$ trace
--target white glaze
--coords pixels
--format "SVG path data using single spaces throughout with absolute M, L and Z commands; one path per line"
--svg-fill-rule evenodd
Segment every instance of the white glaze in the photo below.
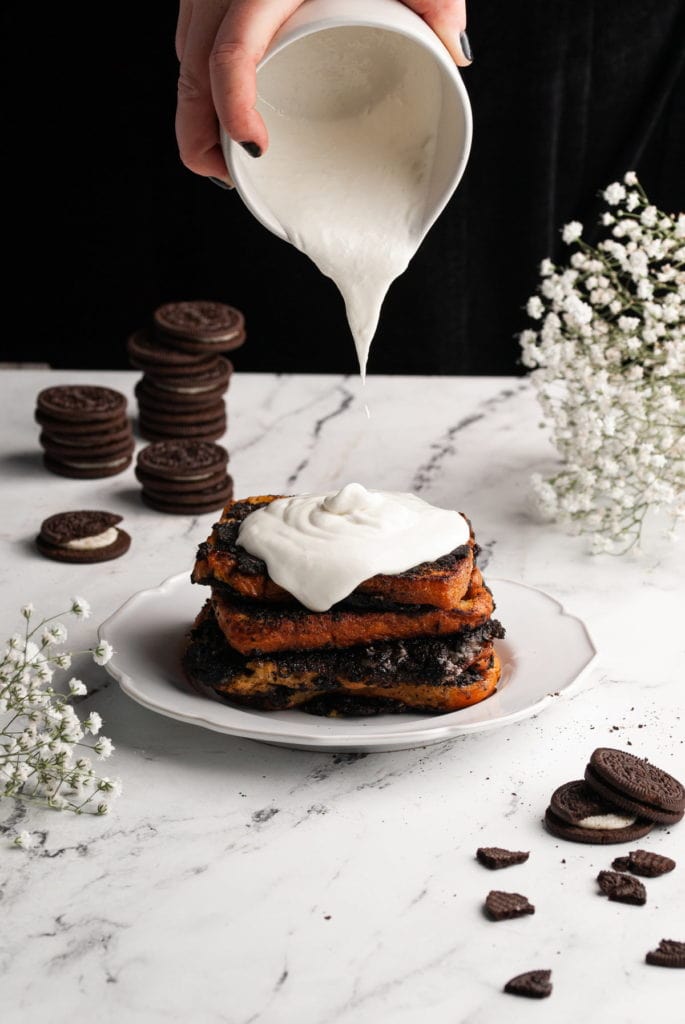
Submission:
M 109 546 L 117 541 L 118 534 L 118 530 L 114 525 L 99 534 L 89 536 L 68 541 L 65 546 L 68 548 L 76 550 L 93 550 Z
M 265 202 L 293 245 L 310 257 L 320 270 L 335 282 L 343 296 L 363 378 L 369 349 L 378 322 L 381 306 L 390 283 L 405 270 L 421 239 L 441 109 L 440 74 L 434 58 L 422 47 L 402 35 L 373 28 L 345 27 L 319 32 L 299 40 L 274 56 L 259 73 L 257 107 L 269 128 L 270 144 L 266 153 L 249 170 Z
M 250 553 L 264 560 L 271 578 L 310 610 L 322 612 L 347 596 L 361 583 L 377 574 L 395 575 L 442 556 L 468 541 L 470 531 L 465 519 L 457 512 L 436 507 L 411 494 L 368 490 L 360 484 L 349 483 L 339 491 L 326 494 L 303 494 L 276 500 L 250 514 L 241 524 L 237 542 Z

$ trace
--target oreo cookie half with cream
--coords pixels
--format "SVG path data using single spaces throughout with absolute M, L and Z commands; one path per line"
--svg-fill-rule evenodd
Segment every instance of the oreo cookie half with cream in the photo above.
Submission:
M 559 838 L 581 843 L 605 845 L 633 841 L 649 833 L 654 823 L 644 819 L 640 819 L 638 815 L 627 812 L 597 796 L 583 780 L 575 780 L 558 787 L 553 794 L 545 815 L 545 824 L 549 832 Z
M 36 543 L 37 548 L 43 556 L 59 562 L 78 563 L 96 563 L 120 557 L 128 551 L 131 541 L 130 535 L 117 526 L 123 520 L 120 515 L 98 510 L 80 510 L 55 514 L 43 521 Z

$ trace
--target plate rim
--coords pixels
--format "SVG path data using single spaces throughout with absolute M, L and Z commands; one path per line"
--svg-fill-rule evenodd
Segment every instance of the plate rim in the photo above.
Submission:
M 590 657 L 577 674 L 559 694 L 547 693 L 533 704 L 497 718 L 484 721 L 460 724 L 456 721 L 444 721 L 460 714 L 460 710 L 439 716 L 441 724 L 430 724 L 435 716 L 428 719 L 413 730 L 392 734 L 376 732 L 330 734 L 318 736 L 313 732 L 270 733 L 245 725 L 224 725 L 208 719 L 202 715 L 176 711 L 158 703 L 141 691 L 128 673 L 117 666 L 113 659 L 105 665 L 106 670 L 118 683 L 123 692 L 137 703 L 158 714 L 227 735 L 280 746 L 305 749 L 324 748 L 329 749 L 376 746 L 379 750 L 383 744 L 386 749 L 399 749 L 436 743 L 473 732 L 483 732 L 513 724 L 523 718 L 534 717 L 556 699 L 574 694 L 596 662 L 599 652 L 588 627 L 584 620 L 566 609 L 562 602 L 541 588 L 504 577 L 494 577 L 487 583 L 496 589 L 497 583 L 504 583 L 541 595 L 555 606 L 559 615 L 574 620 L 581 627 L 590 650 Z M 107 631 L 119 618 L 123 618 L 131 605 L 151 594 L 163 594 L 180 582 L 189 580 L 190 570 L 184 570 L 163 579 L 157 586 L 141 589 L 132 594 L 97 627 L 99 642 L 108 640 Z M 395 742 L 401 747 L 392 747 Z

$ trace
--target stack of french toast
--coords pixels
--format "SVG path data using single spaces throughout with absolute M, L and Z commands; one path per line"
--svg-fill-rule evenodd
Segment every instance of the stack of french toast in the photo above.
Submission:
M 183 665 L 187 678 L 200 692 L 211 691 L 230 703 L 268 711 L 292 708 L 329 716 L 408 711 L 430 713 L 452 712 L 483 700 L 495 690 L 502 670 L 493 641 L 504 636 L 503 626 L 492 616 L 495 602 L 476 564 L 478 550 L 472 530 L 468 542 L 442 557 L 396 575 L 376 575 L 360 584 L 348 597 L 325 612 L 310 611 L 270 578 L 265 563 L 240 546 L 238 536 L 244 519 L 279 496 L 266 495 L 229 503 L 207 541 L 199 546 L 191 581 L 211 588 L 211 594 L 196 619 L 183 654 Z

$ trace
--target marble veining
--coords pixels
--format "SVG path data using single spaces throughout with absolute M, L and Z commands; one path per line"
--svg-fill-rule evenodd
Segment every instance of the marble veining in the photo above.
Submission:
M 585 685 L 538 716 L 498 731 L 462 736 L 451 742 L 395 753 L 334 755 L 261 746 L 161 718 L 128 700 L 109 676 L 85 660 L 73 667 L 91 688 L 82 710 L 97 709 L 117 749 L 106 770 L 123 778 L 124 794 L 108 818 L 74 817 L 0 801 L 0 977 L 3 1018 L 12 1024 L 86 1021 L 196 1024 L 495 1024 L 533 1020 L 622 1024 L 681 1019 L 683 974 L 646 966 L 643 955 L 663 937 L 684 938 L 685 825 L 656 830 L 638 845 L 668 854 L 679 862 L 670 876 L 646 881 L 649 902 L 642 908 L 610 903 L 596 894 L 595 876 L 628 848 L 567 845 L 547 835 L 540 824 L 549 795 L 558 784 L 580 776 L 594 746 L 619 745 L 685 777 L 682 683 L 683 548 L 666 540 L 655 523 L 641 558 L 590 557 L 581 543 L 534 519 L 527 498 L 527 476 L 555 465 L 530 385 L 514 378 L 370 378 L 363 394 L 355 378 L 235 374 L 229 394 L 229 447 L 237 494 L 333 489 L 354 478 L 371 487 L 419 491 L 428 501 L 463 510 L 474 524 L 488 578 L 506 577 L 542 588 L 587 622 L 601 654 Z M 159 516 L 142 505 L 133 471 L 102 481 L 61 480 L 42 470 L 32 407 L 39 389 L 52 383 L 101 382 L 132 395 L 135 373 L 2 371 L 4 508 L 0 529 L 0 603 L 6 634 L 15 628 L 18 605 L 31 599 L 41 611 L 55 612 L 73 592 L 89 598 L 94 619 L 69 625 L 74 647 L 92 642 L 96 625 L 133 593 L 187 568 L 215 518 Z M 134 541 L 127 557 L 98 566 L 70 566 L 44 561 L 34 552 L 33 537 L 43 517 L 66 508 L 99 508 L 120 512 Z M 493 924 L 484 917 L 481 906 L 491 887 L 524 892 L 536 906 L 535 916 Z M 540 1005 L 505 995 L 501 987 L 515 973 L 538 967 L 553 970 L 554 994 Z M 527 863 L 492 874 L 474 860 L 479 844 L 531 850 Z M 7 839 L 25 827 L 36 843 L 28 854 L 10 848 Z

